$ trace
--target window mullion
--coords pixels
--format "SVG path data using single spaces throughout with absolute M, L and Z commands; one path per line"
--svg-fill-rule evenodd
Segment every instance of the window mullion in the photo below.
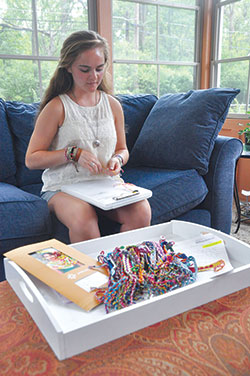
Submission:
M 88 8 L 88 23 L 89 29 L 94 31 L 98 31 L 97 11 L 97 4 L 96 0 L 87 0 Z
M 38 32 L 37 21 L 37 17 L 36 0 L 32 0 L 32 36 L 33 34 L 32 41 L 32 47 L 34 44 L 35 53 L 32 54 L 38 56 L 39 56 L 39 45 Z M 40 97 L 42 97 L 42 79 L 41 68 L 41 64 L 40 60 L 36 60 L 36 62 L 38 66 L 39 87 L 40 91 Z
M 156 11 L 156 26 L 157 24 L 156 31 L 156 61 L 158 62 L 159 60 L 159 7 L 157 4 Z M 159 64 L 157 64 L 157 95 L 159 98 L 160 94 L 160 68 Z
M 246 111 L 250 110 L 249 109 L 249 105 L 250 93 L 250 61 L 249 59 L 249 63 L 248 76 L 247 90 L 246 99 Z

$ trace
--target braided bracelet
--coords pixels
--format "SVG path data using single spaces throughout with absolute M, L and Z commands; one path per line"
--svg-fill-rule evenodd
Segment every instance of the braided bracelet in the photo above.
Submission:
M 77 153 L 78 149 L 76 146 L 70 146 L 65 148 L 65 156 L 67 161 L 75 161 L 75 157 Z
M 79 158 L 81 153 L 81 149 L 76 146 L 69 146 L 65 148 L 65 155 L 66 161 L 70 162 L 74 162 L 73 163 L 77 172 L 79 172 L 78 168 L 77 167 L 77 162 Z
M 121 168 L 123 165 L 123 157 L 119 154 L 115 154 L 111 157 L 113 158 L 117 158 L 119 161 Z
M 179 287 L 193 283 L 196 279 L 198 268 L 195 260 L 193 256 L 187 256 L 182 253 L 175 253 L 172 247 L 174 242 L 168 242 L 162 236 L 159 242 L 150 241 L 146 241 L 136 245 L 116 247 L 112 252 L 106 254 L 102 251 L 98 257 L 98 262 L 103 266 L 107 268 L 109 272 L 108 288 L 97 289 L 96 293 L 96 297 L 99 302 L 104 304 L 107 313 L 113 309 L 120 309 L 135 303 L 140 300 L 165 293 Z

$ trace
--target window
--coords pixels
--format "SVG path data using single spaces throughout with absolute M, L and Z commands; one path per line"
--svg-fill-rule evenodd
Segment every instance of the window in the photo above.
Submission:
M 56 0 L 1 0 L 0 7 L 0 96 L 6 100 L 20 100 L 26 102 L 32 102 L 40 100 L 44 90 L 47 86 L 56 66 L 61 46 L 65 38 L 74 31 L 88 28 L 88 11 L 87 0 L 74 0 L 70 1 Z
M 249 108 L 250 76 L 250 0 L 236 0 L 218 1 L 215 2 L 214 8 L 216 23 L 214 39 L 214 43 L 212 67 L 212 86 L 217 87 L 232 87 L 239 88 L 241 91 L 232 104 L 229 112 L 237 114 L 241 113 L 244 114 Z
M 199 39 L 200 33 L 200 2 L 195 0 L 180 0 L 174 1 L 160 0 L 113 0 L 112 22 L 113 38 L 113 61 L 114 89 L 115 93 L 152 93 L 160 96 L 166 93 L 174 93 L 199 88 L 199 71 L 200 43 Z

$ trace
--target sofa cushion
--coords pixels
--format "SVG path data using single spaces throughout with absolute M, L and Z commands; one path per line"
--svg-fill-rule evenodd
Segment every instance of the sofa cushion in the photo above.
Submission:
M 42 182 L 38 183 L 22 186 L 21 189 L 27 192 L 37 196 L 40 197 L 40 195 L 42 187 Z
M 127 95 L 117 95 L 117 99 L 120 101 L 123 108 L 125 119 L 125 126 L 127 146 L 129 151 L 131 151 L 137 138 L 142 127 L 149 113 L 156 102 L 158 98 L 154 95 L 149 94 L 141 95 Z
M 16 169 L 15 158 L 11 134 L 8 125 L 6 114 L 6 108 L 5 103 L 0 97 L 0 151 L 1 149 L 0 156 L 0 181 L 16 185 L 16 177 L 15 179 Z
M 195 208 L 183 214 L 176 218 L 174 219 L 177 220 L 186 221 L 209 227 L 211 227 L 211 214 L 209 210 Z
M 30 184 L 37 183 L 41 182 L 41 178 L 42 170 L 29 170 L 25 165 L 25 156 L 28 144 L 32 133 L 34 128 L 34 124 L 35 116 L 37 112 L 39 104 L 38 103 L 28 104 L 23 103 L 14 101 L 6 101 L 6 107 L 8 120 L 11 131 L 14 136 L 14 147 L 16 159 L 17 171 L 16 176 L 17 184 L 19 187 Z
M 131 153 L 131 165 L 136 166 L 145 166 L 172 169 L 195 169 L 201 174 L 207 174 L 209 161 L 214 145 L 215 140 L 225 120 L 231 103 L 240 90 L 234 89 L 213 88 L 205 90 L 191 90 L 187 93 L 167 94 L 161 97 L 156 103 L 148 116 Z
M 1 216 L 1 225 L 0 236 L 1 240 L 6 239 L 21 238 L 37 236 L 48 234 L 50 234 L 51 223 L 48 206 L 46 201 L 32 194 L 26 192 L 12 185 L 4 183 L 0 183 L 0 194 Z
M 203 201 L 208 191 L 207 187 L 202 176 L 201 177 L 195 169 L 189 170 L 170 170 L 151 168 L 148 167 L 140 168 L 125 167 L 123 178 L 125 182 L 129 182 L 145 188 L 151 189 L 153 193 L 152 197 L 149 200 L 152 210 L 152 224 L 155 224 L 168 221 L 190 210 Z

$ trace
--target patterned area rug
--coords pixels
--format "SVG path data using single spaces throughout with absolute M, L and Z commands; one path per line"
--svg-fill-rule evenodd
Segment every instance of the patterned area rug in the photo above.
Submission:
M 192 376 L 221 376 L 238 375 L 245 376 L 250 375 L 250 288 L 243 290 L 184 313 L 79 355 L 60 362 L 56 358 L 34 322 L 7 282 L 0 283 L 0 376 L 7 376 L 125 376 Z
M 242 241 L 250 245 L 250 218 L 248 221 L 246 217 L 243 217 L 243 219 L 246 219 L 242 222 L 241 223 L 238 231 L 236 234 L 235 232 L 237 228 L 237 224 L 236 221 L 238 217 L 237 214 L 236 210 L 235 205 L 233 205 L 232 218 L 231 234 L 229 234 L 237 239 Z

